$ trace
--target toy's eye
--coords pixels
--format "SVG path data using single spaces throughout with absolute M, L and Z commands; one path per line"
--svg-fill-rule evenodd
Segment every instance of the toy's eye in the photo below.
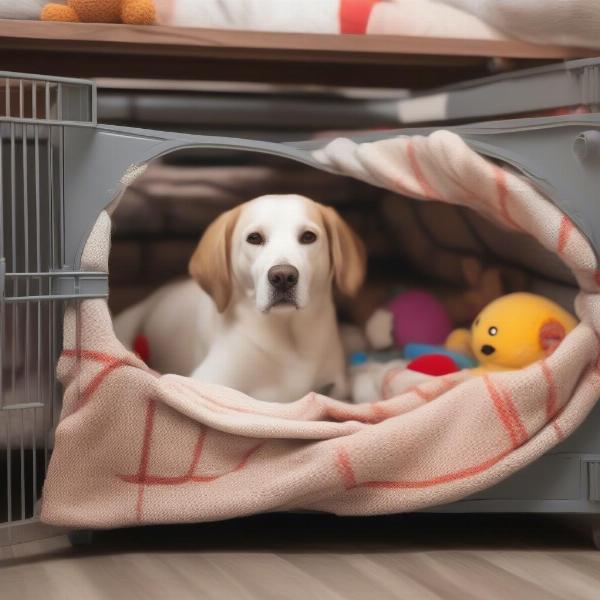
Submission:
M 494 326 L 493 326 L 488 329 L 488 332 L 490 336 L 494 336 L 497 335 L 498 331 L 498 329 Z
M 264 239 L 262 235 L 257 232 L 253 232 L 247 235 L 246 241 L 251 244 L 256 245 L 260 245 L 264 243 Z
M 306 231 L 304 232 L 303 232 L 299 239 L 300 243 L 305 244 L 311 244 L 315 242 L 317 238 L 316 234 L 314 232 L 310 231 Z

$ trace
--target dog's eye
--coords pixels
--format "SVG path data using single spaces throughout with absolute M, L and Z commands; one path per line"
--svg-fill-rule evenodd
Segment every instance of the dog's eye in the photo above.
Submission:
M 310 231 L 305 231 L 300 237 L 300 243 L 305 244 L 311 244 L 315 242 L 317 238 L 316 234 L 314 232 Z
M 488 332 L 490 336 L 494 336 L 497 335 L 498 331 L 498 329 L 494 326 L 493 326 L 488 329 Z
M 262 235 L 257 232 L 253 232 L 247 235 L 246 241 L 251 244 L 256 245 L 260 245 L 264 243 L 264 239 Z

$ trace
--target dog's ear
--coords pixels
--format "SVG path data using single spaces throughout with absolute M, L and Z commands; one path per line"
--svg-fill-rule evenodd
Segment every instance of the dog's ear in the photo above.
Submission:
M 358 292 L 362 285 L 366 274 L 366 266 L 367 256 L 365 247 L 362 241 L 332 207 L 320 206 L 323 220 L 329 240 L 330 253 L 335 282 L 341 293 L 352 297 Z
M 219 216 L 206 230 L 189 262 L 189 272 L 207 294 L 209 294 L 215 303 L 219 312 L 223 312 L 228 306 L 232 293 L 231 256 L 231 241 L 234 229 L 240 213 L 240 207 L 235 207 Z

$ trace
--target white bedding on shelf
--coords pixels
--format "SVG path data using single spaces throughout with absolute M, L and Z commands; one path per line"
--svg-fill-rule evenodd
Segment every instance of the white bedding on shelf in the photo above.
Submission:
M 594 48 L 600 48 L 600 2 L 596 0 L 439 0 L 444 3 L 463 10 L 477 16 L 492 26 L 508 33 L 513 37 L 536 43 L 549 43 L 570 46 L 578 46 Z
M 417 36 L 448 37 L 463 39 L 503 39 L 509 37 L 536 43 L 600 48 L 600 2 L 596 0 L 381 0 L 374 2 L 373 9 L 364 8 L 370 1 L 358 2 L 354 0 L 178 0 L 155 0 L 159 24 L 192 27 L 266 31 L 325 33 L 343 33 L 346 28 L 363 27 L 362 33 Z M 0 0 L 0 19 L 39 19 L 41 8 L 49 0 Z M 364 27 L 356 23 L 365 18 Z M 51 0 L 62 4 L 67 0 Z
M 5 19 L 38 19 L 40 14 L 41 8 L 48 0 L 0 0 L 0 18 Z
M 169 25 L 263 31 L 277 31 L 323 33 L 343 33 L 346 26 L 356 27 L 359 20 L 366 17 L 366 26 L 361 33 L 442 37 L 465 39 L 504 39 L 508 37 L 534 42 L 600 48 L 600 2 L 596 0 L 381 0 L 375 3 L 367 18 L 368 9 L 355 0 L 228 0 L 156 0 L 159 23 Z

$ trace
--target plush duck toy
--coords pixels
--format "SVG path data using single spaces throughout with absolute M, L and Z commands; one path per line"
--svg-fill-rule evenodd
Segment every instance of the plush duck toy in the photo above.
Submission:
M 93 23 L 121 23 L 141 25 L 149 25 L 155 23 L 156 11 L 154 0 L 68 0 L 63 4 L 48 3 L 42 8 L 41 19 L 45 21 L 82 22 Z
M 531 293 L 519 292 L 503 296 L 493 301 L 484 308 L 475 319 L 470 331 L 465 329 L 453 330 L 446 342 L 446 348 L 455 352 L 461 352 L 472 356 L 479 362 L 479 366 L 471 371 L 509 370 L 523 368 L 551 354 L 565 337 L 577 324 L 577 320 L 559 305 L 548 299 Z

